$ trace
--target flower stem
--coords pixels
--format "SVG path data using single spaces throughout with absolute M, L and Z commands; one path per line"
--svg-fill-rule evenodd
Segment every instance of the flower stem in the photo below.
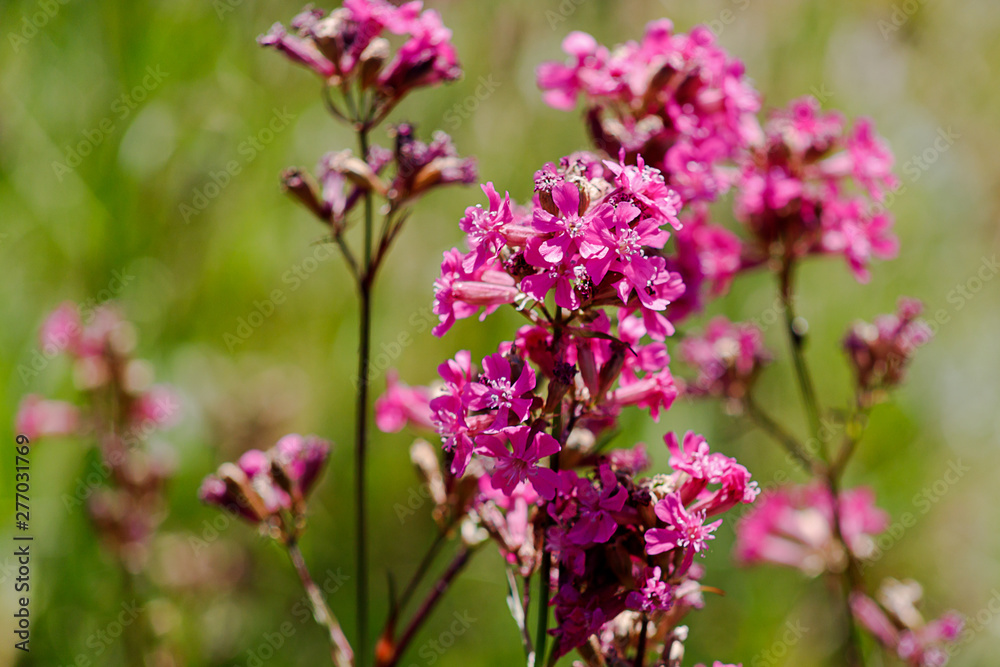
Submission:
M 834 533 L 842 548 L 848 565 L 840 575 L 845 615 L 845 633 L 843 649 L 844 664 L 850 667 L 864 667 L 864 661 L 860 638 L 850 606 L 850 595 L 855 588 L 860 587 L 860 578 L 852 553 L 843 533 L 839 505 L 839 479 L 843 467 L 833 460 L 823 438 L 819 437 L 821 427 L 820 418 L 821 411 L 804 353 L 804 335 L 796 329 L 793 302 L 793 284 L 794 262 L 789 259 L 785 263 L 779 275 L 780 296 L 784 309 L 786 328 L 798 386 L 812 434 L 822 446 L 822 456 L 826 466 L 817 476 L 822 478 L 831 495 Z
M 755 424 L 785 448 L 808 473 L 817 475 L 817 464 L 797 439 L 783 428 L 776 421 L 760 408 L 752 398 L 748 396 L 744 403 L 747 413 L 751 420 Z
M 552 553 L 547 547 L 547 540 L 545 532 L 548 526 L 547 506 L 542 505 L 539 510 L 547 513 L 542 518 L 542 559 L 540 571 L 538 614 L 535 644 L 536 650 L 536 665 L 553 664 L 555 659 L 554 654 L 547 663 L 545 662 L 546 648 L 548 633 L 549 609 L 551 590 Z M 562 407 L 560 404 L 554 417 L 551 431 L 554 438 L 559 442 L 560 446 L 564 445 L 562 414 Z M 550 468 L 558 473 L 560 466 L 559 451 L 549 457 Z
M 634 661 L 634 667 L 644 667 L 646 655 L 647 633 L 648 618 L 644 612 L 641 617 L 640 628 L 640 633 L 638 639 L 638 643 L 636 655 Z
M 364 196 L 364 206 L 365 212 L 362 272 L 358 284 L 360 306 L 357 398 L 356 403 L 355 454 L 356 530 L 357 612 L 358 642 L 361 667 L 365 667 L 369 661 L 369 645 L 368 622 L 369 611 L 368 588 L 368 559 L 366 467 L 367 432 L 369 409 L 369 373 L 371 334 L 371 308 L 373 275 L 371 269 L 371 243 L 373 220 L 373 195 L 369 189 Z M 362 160 L 368 154 L 368 130 L 362 126 L 358 132 Z
M 391 659 L 385 663 L 383 667 L 393 667 L 398 663 L 406 649 L 415 636 L 420 627 L 425 623 L 452 583 L 468 562 L 476 548 L 463 546 L 458 552 L 447 569 L 438 580 L 413 617 L 394 647 Z
M 437 536 L 421 561 L 411 579 L 398 600 L 397 613 L 402 612 L 408 601 L 409 601 L 442 547 L 445 543 L 447 535 L 445 531 L 439 531 Z
M 325 628 L 329 632 L 331 647 L 331 656 L 333 663 L 336 667 L 351 667 L 354 663 L 353 652 L 339 624 L 327 605 L 322 593 L 312 578 L 300 549 L 293 539 L 286 543 L 287 550 L 298 575 L 307 594 L 316 622 Z
M 809 373 L 804 353 L 805 337 L 796 330 L 796 318 L 793 301 L 793 282 L 794 264 L 789 259 L 780 273 L 780 296 L 783 307 L 786 331 L 788 335 L 792 358 L 796 374 L 797 383 L 800 391 L 812 434 L 817 435 L 820 429 L 820 412 L 814 386 Z

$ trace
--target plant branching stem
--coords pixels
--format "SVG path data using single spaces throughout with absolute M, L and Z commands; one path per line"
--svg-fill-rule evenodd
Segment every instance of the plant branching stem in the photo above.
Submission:
M 819 470 L 817 463 L 809 454 L 800 442 L 791 434 L 782 427 L 759 406 L 749 395 L 744 402 L 744 406 L 751 421 L 787 450 L 792 457 L 810 474 L 817 474 Z
M 848 563 L 840 575 L 845 617 L 845 634 L 843 650 L 844 664 L 850 667 L 864 667 L 864 660 L 858 629 L 850 605 L 851 592 L 861 587 L 860 574 L 855 560 L 843 533 L 839 508 L 839 479 L 844 467 L 834 460 L 820 435 L 821 424 L 820 420 L 821 410 L 810 374 L 804 352 L 805 336 L 796 330 L 795 313 L 793 305 L 793 282 L 794 264 L 792 260 L 787 260 L 779 276 L 779 289 L 784 311 L 786 329 L 798 387 L 800 392 L 812 435 L 822 446 L 822 456 L 826 466 L 817 476 L 821 478 L 830 492 L 833 511 L 833 530 Z
M 385 663 L 385 667 L 395 667 L 420 628 L 429 617 L 454 580 L 466 566 L 476 548 L 463 546 L 458 552 L 447 569 L 440 577 L 407 626 L 394 648 L 392 658 Z

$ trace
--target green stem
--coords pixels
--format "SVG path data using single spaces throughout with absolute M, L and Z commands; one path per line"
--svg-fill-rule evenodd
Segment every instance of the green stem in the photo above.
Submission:
M 790 348 L 798 385 L 809 423 L 811 433 L 815 436 L 820 432 L 820 412 L 814 386 L 807 365 L 804 352 L 805 339 L 803 335 L 796 331 L 795 324 L 796 318 L 793 301 L 793 282 L 794 264 L 789 260 L 785 265 L 780 275 L 780 296 L 783 306 L 786 331 L 788 335 Z M 824 459 L 826 449 L 824 445 Z
M 548 526 L 547 508 L 543 504 L 538 511 L 544 512 L 542 519 L 542 559 L 540 573 L 538 611 L 535 647 L 536 665 L 552 664 L 551 660 L 547 664 L 545 660 L 548 635 L 549 607 L 551 591 L 552 554 L 547 548 L 546 530 Z M 554 417 L 552 427 L 552 435 L 562 446 L 563 442 L 562 408 L 561 403 L 558 407 L 559 412 Z M 559 471 L 559 453 L 557 452 L 549 458 L 549 465 L 555 471 Z
M 413 617 L 394 647 L 392 657 L 385 663 L 385 667 L 395 667 L 420 628 L 429 618 L 433 610 L 443 597 L 453 581 L 467 564 L 470 557 L 475 552 L 475 547 L 467 547 L 463 546 L 456 555 L 447 569 L 438 580 Z
M 418 566 L 407 586 L 398 601 L 396 613 L 401 613 L 423 579 L 440 550 L 444 545 L 446 541 L 446 531 L 440 531 Z
M 358 284 L 360 305 L 359 322 L 358 381 L 357 389 L 355 443 L 356 544 L 358 649 L 360 653 L 360 666 L 365 667 L 369 661 L 369 644 L 368 621 L 369 612 L 368 585 L 368 558 L 366 470 L 367 431 L 369 412 L 369 367 L 370 361 L 372 284 L 374 277 L 371 271 L 371 243 L 373 220 L 373 196 L 369 189 L 364 196 L 365 219 L 362 272 Z M 367 129 L 360 129 L 359 140 L 362 158 L 367 155 L 368 149 Z
M 749 395 L 744 402 L 744 406 L 751 421 L 787 450 L 792 457 L 804 468 L 807 473 L 817 474 L 817 464 L 797 439 L 783 428 L 772 418 L 758 406 Z
M 849 667 L 864 667 L 864 660 L 860 642 L 860 636 L 850 606 L 850 596 L 852 591 L 860 586 L 860 574 L 842 530 L 839 506 L 839 476 L 842 470 L 832 459 L 824 440 L 819 437 L 821 425 L 820 420 L 821 411 L 804 353 L 804 336 L 796 330 L 793 302 L 793 285 L 794 263 L 792 259 L 786 259 L 779 276 L 780 297 L 784 308 L 785 323 L 798 386 L 812 434 L 821 445 L 825 469 L 818 476 L 822 478 L 831 494 L 834 534 L 843 549 L 847 563 L 845 570 L 840 575 L 846 626 L 843 650 L 845 664 Z

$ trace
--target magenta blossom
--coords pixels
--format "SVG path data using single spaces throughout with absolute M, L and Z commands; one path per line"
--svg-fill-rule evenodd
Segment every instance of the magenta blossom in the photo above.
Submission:
M 836 537 L 833 525 L 833 502 L 831 494 L 825 487 L 816 484 L 802 487 L 786 487 L 766 494 L 737 525 L 736 557 L 743 564 L 753 564 L 765 562 L 796 568 L 810 575 L 817 575 L 825 571 L 840 572 L 846 565 L 846 557 Z M 841 531 L 855 558 L 863 559 L 872 555 L 875 549 L 874 538 L 888 526 L 889 516 L 874 505 L 874 494 L 869 488 L 860 488 L 842 491 L 839 497 L 839 510 Z
M 656 516 L 665 524 L 666 528 L 654 528 L 647 531 L 645 535 L 647 553 L 651 555 L 659 554 L 680 547 L 698 553 L 706 549 L 706 542 L 714 538 L 713 532 L 723 523 L 721 519 L 705 525 L 705 512 L 690 512 L 685 508 L 677 494 L 671 493 L 655 505 Z
M 533 369 L 528 365 L 519 362 L 520 370 L 515 378 L 511 361 L 499 354 L 493 354 L 483 359 L 483 372 L 475 382 L 467 384 L 463 390 L 463 399 L 471 410 L 496 410 L 496 415 L 493 428 L 500 429 L 508 426 L 511 416 L 518 422 L 522 422 L 527 418 L 533 399 L 531 392 L 535 387 L 536 381 Z
M 560 445 L 553 437 L 543 432 L 533 431 L 529 426 L 517 426 L 503 429 L 499 435 L 481 435 L 475 441 L 482 454 L 494 460 L 494 468 L 491 477 L 493 488 L 501 490 L 509 495 L 519 483 L 529 480 L 541 496 L 551 498 L 554 493 L 555 473 L 548 469 L 537 466 L 542 458 L 552 455 L 560 451 Z M 505 445 L 509 442 L 511 450 Z

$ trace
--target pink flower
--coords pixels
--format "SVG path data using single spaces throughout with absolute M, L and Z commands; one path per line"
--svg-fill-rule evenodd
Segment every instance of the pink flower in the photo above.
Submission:
M 654 373 L 651 373 L 640 379 L 628 380 L 623 375 L 621 386 L 612 393 L 611 400 L 618 405 L 635 405 L 641 408 L 648 409 L 654 421 L 659 421 L 660 411 L 669 409 L 679 393 L 669 369 Z
M 835 536 L 833 525 L 833 503 L 831 494 L 825 487 L 814 484 L 802 487 L 788 487 L 766 494 L 737 525 L 736 558 L 745 565 L 767 562 L 799 569 L 811 576 L 825 571 L 839 572 L 846 566 L 846 558 Z M 840 492 L 839 510 L 842 533 L 855 558 L 862 559 L 870 556 L 874 549 L 874 538 L 888 526 L 889 516 L 874 505 L 874 493 L 869 489 L 862 487 Z
M 387 92 L 387 96 L 396 99 L 415 87 L 429 87 L 444 82 L 455 81 L 461 74 L 461 69 L 458 63 L 456 51 L 451 43 L 452 31 L 445 27 L 439 14 L 433 10 L 426 10 L 408 24 L 407 31 L 410 36 L 399 49 L 395 57 L 385 68 L 379 77 L 379 86 Z
M 857 322 L 849 330 L 843 341 L 843 346 L 849 357 L 859 388 L 867 392 L 896 386 L 904 380 L 906 369 L 917 349 L 931 339 L 932 333 L 926 322 L 919 318 L 923 305 L 915 299 L 900 298 L 896 314 L 878 316 L 873 323 Z
M 561 448 L 555 438 L 543 432 L 533 431 L 529 426 L 517 426 L 503 429 L 499 435 L 481 435 L 475 440 L 481 453 L 494 459 L 494 468 L 491 478 L 492 487 L 510 495 L 518 484 L 529 480 L 541 496 L 551 498 L 554 493 L 555 473 L 549 469 L 537 466 L 541 459 L 559 452 Z M 509 451 L 506 445 L 508 441 L 512 447 Z
M 172 389 L 162 384 L 151 388 L 134 399 L 132 417 L 133 421 L 144 428 L 148 426 L 164 427 L 173 423 L 177 420 L 180 412 L 180 399 Z
M 52 312 L 43 324 L 40 331 L 40 347 L 47 355 L 52 356 L 61 352 L 76 353 L 82 329 L 79 313 L 76 305 L 70 302 L 62 304 Z
M 750 324 L 732 323 L 724 317 L 720 316 L 711 320 L 702 335 L 690 335 L 680 343 L 680 354 L 685 361 L 697 369 L 698 374 L 687 390 L 690 394 L 716 396 L 740 401 L 745 397 L 761 367 L 770 361 L 770 356 L 763 344 L 763 336 L 758 328 Z
M 722 522 L 721 519 L 705 525 L 705 512 L 687 512 L 678 494 L 670 493 L 662 500 L 656 503 L 654 510 L 657 517 L 665 524 L 667 528 L 653 528 L 645 532 L 646 550 L 649 555 L 655 555 L 679 548 L 698 553 L 705 549 L 707 541 L 714 539 L 714 532 Z
M 246 451 L 236 463 L 223 463 L 216 473 L 205 478 L 198 493 L 202 501 L 225 509 L 253 523 L 281 519 L 281 511 L 287 510 L 298 516 L 303 510 L 303 503 L 312 489 L 329 454 L 330 443 L 317 437 L 292 434 L 282 438 L 267 452 L 254 449 Z
M 501 305 L 514 302 L 518 294 L 514 281 L 510 276 L 491 265 L 486 265 L 471 271 L 464 270 L 464 257 L 457 248 L 444 253 L 444 261 L 441 266 L 441 275 L 434 285 L 435 293 L 434 312 L 439 315 L 440 323 L 432 330 L 435 336 L 441 337 L 448 331 L 457 319 L 462 319 L 472 316 L 482 307 L 486 308 L 483 318 Z
M 868 267 L 873 258 L 886 259 L 895 257 L 899 243 L 891 231 L 892 219 L 879 203 L 883 187 L 893 187 L 897 181 L 891 173 L 892 156 L 867 120 L 858 121 L 853 134 L 846 134 L 844 118 L 838 113 L 823 114 L 816 99 L 803 98 L 793 102 L 788 109 L 775 111 L 767 124 L 765 141 L 746 153 L 740 175 L 735 214 L 756 238 L 746 248 L 752 264 L 762 263 L 778 252 L 797 258 L 815 254 L 843 254 L 858 281 L 865 282 L 869 277 Z
M 450 470 L 457 478 L 463 475 L 470 461 L 475 448 L 472 438 L 476 433 L 470 426 L 467 420 L 467 408 L 459 396 L 449 394 L 431 399 L 430 405 L 436 430 L 441 435 L 444 450 L 453 454 Z
M 589 480 L 581 478 L 568 471 L 561 474 L 559 488 L 565 495 L 574 494 L 578 505 L 576 509 L 577 513 L 573 526 L 566 535 L 566 540 L 570 545 L 587 546 L 608 542 L 617 530 L 618 525 L 614 515 L 622 510 L 628 498 L 628 491 L 618 483 L 616 476 L 609 465 L 605 464 L 598 468 L 599 490 Z
M 275 23 L 267 33 L 258 37 L 257 42 L 262 46 L 275 48 L 283 53 L 292 61 L 305 66 L 312 70 L 324 78 L 331 78 L 336 72 L 336 68 L 332 62 L 324 56 L 312 41 L 290 35 L 280 23 Z
M 492 263 L 498 256 L 500 249 L 508 242 L 503 230 L 515 220 L 508 192 L 502 200 L 491 182 L 481 186 L 489 201 L 489 209 L 485 210 L 479 205 L 468 207 L 459 223 L 461 230 L 467 234 L 467 240 L 472 251 L 465 259 L 464 270 L 471 272 L 487 263 Z
M 387 375 L 387 391 L 375 401 L 374 409 L 376 426 L 383 432 L 399 432 L 409 423 L 421 428 L 434 429 L 434 424 L 430 407 L 430 393 L 425 387 L 410 387 L 399 381 L 397 372 L 390 370 Z
M 680 481 L 678 489 L 682 502 L 692 511 L 703 511 L 710 517 L 726 511 L 739 503 L 750 504 L 757 498 L 759 491 L 757 483 L 752 481 L 749 471 L 735 460 L 720 453 L 712 453 L 703 436 L 687 431 L 681 444 L 674 433 L 664 435 L 664 440 L 671 454 L 669 461 L 671 468 L 685 475 Z M 719 485 L 715 489 L 709 485 Z
M 536 385 L 535 371 L 529 365 L 519 362 L 520 369 L 516 379 L 512 370 L 511 361 L 500 354 L 493 354 L 483 360 L 483 372 L 475 382 L 467 384 L 463 390 L 463 400 L 471 410 L 496 410 L 496 415 L 492 428 L 501 429 L 508 426 L 511 415 L 519 422 L 523 422 L 527 417 L 534 397 L 532 391 Z
M 628 593 L 627 604 L 630 609 L 646 612 L 667 611 L 673 606 L 673 600 L 671 586 L 662 579 L 662 572 L 660 566 L 645 569 L 643 575 L 643 584 L 640 590 Z
M 713 35 L 704 27 L 695 28 L 689 35 L 673 34 L 673 24 L 666 20 L 650 23 L 641 42 L 626 43 L 609 50 L 584 33 L 573 32 L 564 40 L 563 49 L 570 57 L 566 63 L 545 63 L 537 69 L 537 80 L 548 105 L 570 111 L 581 96 L 585 102 L 588 128 L 596 145 L 613 155 L 623 148 L 630 162 L 639 156 L 663 171 L 667 182 L 687 200 L 715 200 L 732 182 L 724 166 L 761 133 L 754 116 L 760 106 L 759 96 L 744 76 L 743 66 L 715 45 Z
M 877 594 L 878 602 L 859 592 L 854 592 L 849 600 L 853 614 L 863 627 L 868 630 L 883 647 L 894 652 L 910 667 L 943 667 L 948 661 L 950 653 L 945 646 L 960 639 L 964 624 L 961 616 L 954 612 L 948 612 L 939 619 L 927 622 L 917 608 L 922 596 L 922 588 L 917 582 L 910 580 L 901 582 L 890 578 L 883 582 Z
M 284 471 L 291 483 L 293 497 L 300 499 L 308 495 L 329 455 L 330 443 L 315 436 L 303 436 L 296 434 L 290 434 L 280 439 L 270 452 L 270 460 Z
M 79 427 L 79 411 L 75 406 L 66 402 L 46 399 L 33 394 L 23 397 L 15 421 L 15 429 L 18 434 L 25 435 L 28 439 L 33 441 L 39 438 L 67 436 L 75 433 Z

